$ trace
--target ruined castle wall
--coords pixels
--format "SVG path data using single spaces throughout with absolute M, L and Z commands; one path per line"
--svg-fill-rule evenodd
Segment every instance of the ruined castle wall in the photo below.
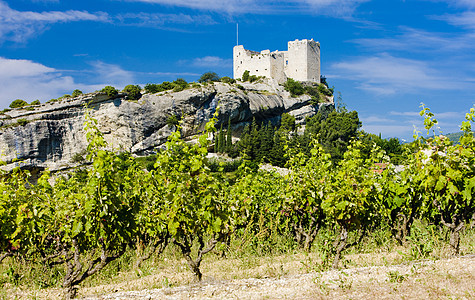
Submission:
M 234 78 L 242 78 L 244 71 L 248 70 L 250 73 L 250 75 L 263 76 L 271 78 L 271 57 L 269 56 L 269 52 L 263 51 L 261 53 L 244 49 L 243 46 L 234 46 Z

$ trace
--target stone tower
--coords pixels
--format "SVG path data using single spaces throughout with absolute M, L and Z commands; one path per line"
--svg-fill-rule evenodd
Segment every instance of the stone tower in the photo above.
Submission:
M 303 40 L 288 41 L 288 47 L 287 56 L 285 60 L 285 65 L 284 69 L 287 77 L 300 81 L 320 82 L 320 44 L 312 39 L 313 40 Z

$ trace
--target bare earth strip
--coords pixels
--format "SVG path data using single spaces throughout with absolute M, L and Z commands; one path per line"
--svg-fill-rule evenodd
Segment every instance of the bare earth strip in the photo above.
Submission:
M 336 271 L 318 272 L 274 278 L 254 279 L 243 279 L 207 282 L 176 287 L 136 291 L 119 292 L 105 295 L 90 296 L 82 299 L 88 300 L 105 299 L 376 299 L 475 299 L 475 255 L 435 261 L 426 261 L 398 265 L 362 267 Z

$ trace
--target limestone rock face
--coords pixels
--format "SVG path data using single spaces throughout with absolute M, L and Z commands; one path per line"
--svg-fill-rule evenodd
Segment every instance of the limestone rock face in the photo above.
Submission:
M 161 146 L 175 127 L 166 124 L 169 117 L 173 115 L 183 119 L 182 131 L 185 136 L 191 136 L 200 132 L 208 120 L 218 111 L 218 127 L 222 123 L 226 128 L 229 118 L 236 133 L 255 118 L 260 121 L 278 124 L 282 113 L 286 112 L 295 116 L 298 122 L 303 122 L 305 117 L 315 114 L 322 105 L 333 105 L 333 98 L 328 98 L 326 103 L 316 106 L 310 105 L 310 97 L 305 95 L 295 98 L 272 80 L 254 84 L 244 83 L 240 86 L 221 83 L 208 84 L 178 92 L 163 92 L 155 94 L 145 94 L 137 101 L 128 101 L 125 93 L 112 98 L 102 93 L 92 93 L 56 102 L 43 104 L 21 109 L 16 109 L 0 114 L 0 160 L 7 163 L 6 169 L 18 166 L 34 169 L 42 169 L 47 168 L 53 171 L 68 168 L 77 164 L 87 145 L 84 127 L 85 115 L 88 108 L 91 116 L 98 121 L 97 126 L 103 134 L 111 149 L 130 151 L 139 155 L 150 153 L 156 148 Z

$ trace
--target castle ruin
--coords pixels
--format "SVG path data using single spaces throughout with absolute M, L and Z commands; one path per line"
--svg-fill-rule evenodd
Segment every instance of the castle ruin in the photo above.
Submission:
M 242 78 L 243 73 L 248 70 L 250 75 L 262 76 L 274 79 L 279 83 L 284 83 L 289 78 L 299 81 L 304 81 L 320 83 L 320 43 L 313 40 L 309 40 L 305 39 L 302 40 L 288 41 L 288 51 L 277 51 L 271 52 L 267 49 L 260 52 L 246 50 L 242 45 L 238 45 L 233 48 L 233 75 L 235 79 Z

